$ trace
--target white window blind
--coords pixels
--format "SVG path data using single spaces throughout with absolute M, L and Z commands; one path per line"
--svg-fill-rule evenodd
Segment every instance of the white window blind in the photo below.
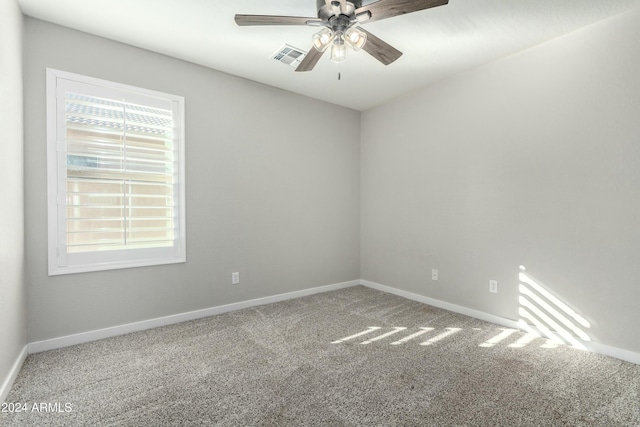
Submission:
M 48 69 L 49 123 L 49 180 L 50 198 L 49 221 L 49 274 L 58 274 L 179 262 L 185 261 L 184 216 L 184 179 L 183 98 L 57 71 Z

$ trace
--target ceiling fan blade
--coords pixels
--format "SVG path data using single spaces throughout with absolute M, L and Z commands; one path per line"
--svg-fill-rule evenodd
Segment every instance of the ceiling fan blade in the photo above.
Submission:
M 311 71 L 315 66 L 318 62 L 324 53 L 319 51 L 316 48 L 312 47 L 311 48 L 305 57 L 298 66 L 295 71 L 298 72 L 302 72 Z
M 276 16 L 272 15 L 251 15 L 235 14 L 235 22 L 240 26 L 252 26 L 275 25 L 303 25 L 315 26 L 323 24 L 320 19 L 311 17 Z
M 371 55 L 386 66 L 397 60 L 403 53 L 398 50 L 371 33 L 359 27 L 357 28 L 367 34 L 367 40 L 362 49 Z
M 427 9 L 448 4 L 449 0 L 379 0 L 375 2 L 360 8 L 355 11 L 356 15 L 361 16 L 364 14 L 369 14 L 370 18 L 361 19 L 361 22 L 369 22 L 388 18 Z

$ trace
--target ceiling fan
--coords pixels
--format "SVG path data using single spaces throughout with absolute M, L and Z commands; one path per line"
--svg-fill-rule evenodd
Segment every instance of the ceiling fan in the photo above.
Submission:
M 319 32 L 313 35 L 313 47 L 295 70 L 299 72 L 312 70 L 327 49 L 331 46 L 331 60 L 338 63 L 344 61 L 346 57 L 346 44 L 356 51 L 362 49 L 385 65 L 389 65 L 400 57 L 403 53 L 374 35 L 358 26 L 358 25 L 448 4 L 448 0 L 379 0 L 362 7 L 362 0 L 316 0 L 318 13 L 317 18 L 309 17 L 235 14 L 235 22 L 240 26 L 289 25 L 300 25 L 316 27 L 323 27 Z

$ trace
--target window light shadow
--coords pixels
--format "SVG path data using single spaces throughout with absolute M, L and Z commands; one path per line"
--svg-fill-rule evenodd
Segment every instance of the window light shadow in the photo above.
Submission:
M 403 331 L 407 329 L 406 327 L 396 327 L 391 331 L 383 334 L 365 341 L 360 344 L 366 345 L 386 338 L 390 336 L 398 333 Z
M 405 344 L 413 340 L 421 346 L 428 346 L 443 340 L 463 330 L 462 328 L 445 328 L 433 337 L 421 342 L 415 340 L 423 335 L 436 331 L 436 329 L 431 327 L 417 327 L 418 331 L 409 334 L 398 340 L 383 343 L 386 344 L 396 346 Z M 392 327 L 391 330 L 385 332 L 381 331 L 382 327 L 372 326 L 361 332 L 330 342 L 333 344 L 340 344 L 349 341 L 363 339 L 365 336 L 377 331 L 383 332 L 382 334 L 370 337 L 359 343 L 365 345 L 371 344 L 380 341 L 382 341 L 394 335 L 405 332 L 411 332 L 408 327 Z
M 480 347 L 487 347 L 485 348 L 493 347 L 506 339 L 514 333 L 517 331 L 514 329 L 503 329 L 502 332 L 497 335 L 489 340 L 481 344 L 480 343 Z
M 391 343 L 391 345 L 401 345 L 428 332 L 429 332 L 435 329 L 433 328 L 421 327 L 419 331 L 413 334 L 407 336 L 397 341 Z
M 567 344 L 580 349 L 587 349 L 581 341 L 591 341 L 590 337 L 585 330 L 590 328 L 590 323 L 582 316 L 577 313 L 563 301 L 551 293 L 540 281 L 536 279 L 521 266 L 519 276 L 519 294 L 518 298 L 520 319 L 519 326 L 533 334 L 545 336 L 550 340 L 547 344 L 548 348 L 562 344 Z
M 420 343 L 421 346 L 428 346 L 433 344 L 461 331 L 463 329 L 459 328 L 446 328 L 446 331 L 424 342 Z
M 488 340 L 484 337 L 480 340 L 479 347 L 487 349 L 498 346 L 502 346 L 516 349 L 534 345 L 549 349 L 567 344 L 580 349 L 587 349 L 583 343 L 591 340 L 586 330 L 592 327 L 588 321 L 545 287 L 521 266 L 519 276 L 518 312 L 520 317 L 517 328 L 503 328 L 491 327 L 490 330 L 498 330 L 497 334 Z M 397 346 L 408 345 L 430 346 L 446 340 L 459 333 L 465 332 L 467 338 L 472 334 L 482 333 L 483 328 L 471 328 L 467 330 L 455 327 L 437 328 L 425 326 L 415 327 L 395 326 L 391 327 L 371 326 L 364 330 L 331 342 L 331 344 L 341 344 L 347 342 L 356 342 L 362 345 L 372 344 Z M 545 337 L 541 345 L 538 339 Z

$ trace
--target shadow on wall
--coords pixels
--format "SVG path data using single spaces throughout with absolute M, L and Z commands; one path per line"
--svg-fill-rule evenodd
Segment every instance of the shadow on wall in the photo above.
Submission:
M 555 346 L 562 344 L 567 344 L 577 348 L 585 350 L 586 348 L 577 338 L 583 341 L 590 341 L 590 337 L 584 330 L 590 328 L 590 323 L 557 297 L 548 291 L 546 287 L 528 273 L 524 266 L 520 266 L 519 281 L 519 326 L 530 333 L 544 336 L 550 339 L 548 345 Z
M 423 346 L 430 346 L 455 337 L 480 341 L 478 347 L 489 348 L 500 345 L 512 348 L 521 348 L 531 345 L 538 345 L 542 348 L 555 348 L 561 345 L 569 345 L 578 349 L 587 350 L 581 341 L 591 341 L 585 330 L 590 328 L 589 322 L 550 292 L 538 281 L 525 271 L 525 267 L 521 266 L 519 277 L 519 329 L 487 327 L 483 330 L 497 330 L 497 334 L 488 340 L 481 338 L 484 334 L 482 328 L 465 329 L 456 327 L 438 328 L 425 326 L 407 327 L 403 326 L 391 327 L 371 326 L 354 334 L 335 340 L 331 344 L 357 343 L 364 345 L 376 344 L 398 346 L 408 344 Z

